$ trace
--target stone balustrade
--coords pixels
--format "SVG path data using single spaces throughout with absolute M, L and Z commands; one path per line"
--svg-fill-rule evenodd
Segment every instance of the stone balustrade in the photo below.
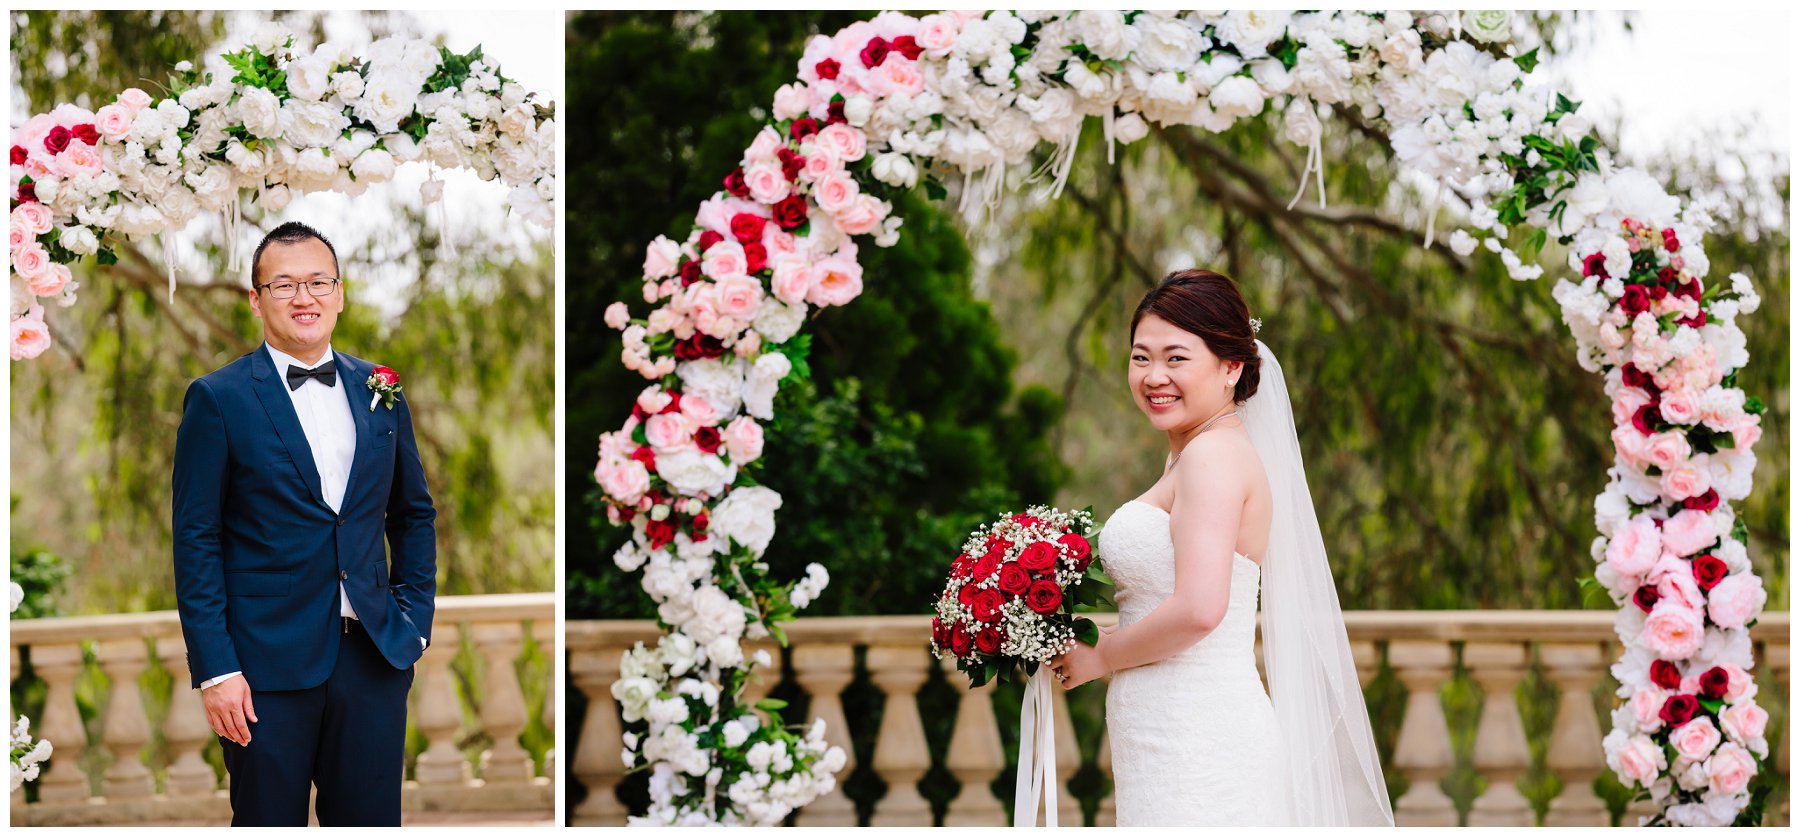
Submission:
M 189 688 L 184 645 L 176 611 L 11 621 L 12 682 L 25 681 L 22 710 L 31 715 L 33 736 L 51 739 L 55 753 L 35 784 L 31 802 L 25 790 L 12 794 L 12 825 L 66 825 L 180 822 L 223 824 L 231 817 L 219 745 L 206 720 L 198 692 Z M 431 646 L 421 660 L 410 697 L 409 722 L 426 745 L 410 763 L 402 804 L 407 812 L 534 812 L 546 820 L 553 816 L 555 757 L 533 758 L 520 740 L 534 714 L 542 720 L 538 740 L 553 740 L 555 701 L 550 685 L 555 619 L 554 593 L 446 596 L 438 600 Z M 526 693 L 543 696 L 536 708 L 527 706 Z
M 1645 808 L 1629 803 L 1606 767 L 1601 742 L 1617 685 L 1608 671 L 1619 651 L 1609 611 L 1367 611 L 1346 613 L 1349 636 L 1368 701 L 1399 825 L 1633 825 Z M 973 691 L 953 666 L 932 659 L 927 649 L 928 616 L 805 618 L 786 627 L 791 646 L 779 657 L 781 673 L 762 672 L 763 687 L 790 701 L 783 721 L 800 725 L 822 716 L 833 740 L 853 755 L 835 791 L 795 815 L 801 825 L 1005 825 L 1009 817 L 1019 687 L 990 685 Z M 617 825 L 645 803 L 640 774 L 627 777 L 620 761 L 622 718 L 610 692 L 622 651 L 659 633 L 646 621 L 570 621 L 565 636 L 574 699 L 586 702 L 571 768 L 571 825 Z M 1056 696 L 1061 824 L 1111 824 L 1110 741 L 1103 729 L 1102 685 Z M 1762 704 L 1772 713 L 1770 769 L 1781 776 L 1767 807 L 1769 824 L 1786 824 L 1787 706 L 1789 617 L 1767 612 L 1754 630 Z M 1090 779 L 1079 794 L 1074 786 L 1090 765 L 1106 778 L 1097 791 Z M 877 711 L 845 713 L 850 702 Z

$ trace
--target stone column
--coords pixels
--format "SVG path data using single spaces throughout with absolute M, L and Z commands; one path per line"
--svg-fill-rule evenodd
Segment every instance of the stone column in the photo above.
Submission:
M 159 659 L 174 680 L 169 711 L 164 723 L 164 737 L 169 757 L 164 791 L 171 800 L 196 797 L 210 797 L 216 789 L 217 779 L 212 767 L 204 761 L 200 752 L 215 737 L 206 718 L 200 691 L 190 688 L 189 676 L 185 664 L 186 648 L 184 639 L 179 635 L 159 637 L 156 644 Z
M 33 731 L 34 739 L 50 738 L 54 749 L 51 759 L 43 766 L 38 780 L 39 798 L 44 802 L 56 801 L 87 800 L 90 796 L 90 784 L 79 763 L 87 746 L 87 736 L 75 699 L 73 686 L 83 667 L 83 652 L 78 640 L 64 644 L 43 644 L 31 646 L 30 655 L 34 671 L 46 684 L 44 717 Z
M 1563 785 L 1562 793 L 1551 802 L 1545 821 L 1546 826 L 1610 826 L 1610 814 L 1604 802 L 1593 792 L 1592 783 L 1605 768 L 1600 720 L 1595 711 L 1592 692 L 1605 670 L 1601 646 L 1594 643 L 1546 643 L 1540 647 L 1540 657 L 1545 670 L 1560 692 L 1558 709 L 1547 756 L 1547 767 L 1558 775 Z
M 112 754 L 113 762 L 104 775 L 104 794 L 109 802 L 148 798 L 154 791 L 152 774 L 140 759 L 141 752 L 150 739 L 149 730 L 138 681 L 148 667 L 148 647 L 142 637 L 102 640 L 96 645 L 99 663 L 111 682 L 111 697 L 107 708 L 101 742 Z
M 1450 676 L 1453 659 L 1450 646 L 1440 641 L 1394 640 L 1389 645 L 1389 663 L 1408 691 L 1407 703 L 1393 757 L 1394 766 L 1404 773 L 1410 784 L 1406 793 L 1398 799 L 1395 808 L 1397 824 L 1405 826 L 1457 826 L 1457 811 L 1439 784 L 1454 765 L 1440 693 Z
M 557 782 L 557 751 L 555 747 L 559 696 L 554 675 L 556 662 L 563 658 L 555 644 L 555 618 L 534 620 L 531 631 L 532 637 L 539 649 L 551 663 L 552 670 L 551 682 L 545 690 L 541 712 L 541 719 L 552 745 L 544 753 L 540 775 L 554 786 Z
M 1523 644 L 1515 642 L 1469 642 L 1464 649 L 1464 664 L 1485 695 L 1474 751 L 1474 766 L 1488 783 L 1487 790 L 1474 802 L 1468 824 L 1472 826 L 1533 826 L 1534 816 L 1529 804 L 1515 784 L 1530 767 L 1530 756 L 1515 693 L 1526 674 L 1527 654 Z
M 478 623 L 472 626 L 472 639 L 477 651 L 485 662 L 483 697 L 480 713 L 481 724 L 492 740 L 492 748 L 482 755 L 482 776 L 484 785 L 527 783 L 534 777 L 529 755 L 518 741 L 528 720 L 515 663 L 523 648 L 522 626 L 518 623 L 501 622 L 497 623 Z
M 931 766 L 915 694 L 928 677 L 924 649 L 917 643 L 871 646 L 866 659 L 873 682 L 887 697 L 875 748 L 873 766 L 888 786 L 887 794 L 877 803 L 871 826 L 930 826 L 932 819 L 930 806 L 918 791 L 917 784 Z
M 432 640 L 419 663 L 423 681 L 414 685 L 420 691 L 416 728 L 428 742 L 427 748 L 418 755 L 415 767 L 416 780 L 420 786 L 438 786 L 460 784 L 469 778 L 470 766 L 456 742 L 462 719 L 460 706 L 452 677 L 451 664 L 460 647 L 459 627 L 452 624 L 441 624 L 434 627 Z
M 956 670 L 956 658 L 947 656 L 938 662 L 953 685 L 959 689 L 959 701 L 955 724 L 946 759 L 946 768 L 954 774 L 961 786 L 958 796 L 950 802 L 944 821 L 944 826 L 1005 826 L 1007 821 L 1006 811 L 992 791 L 991 784 L 1005 767 L 1004 750 L 992 704 L 994 688 L 991 682 L 979 688 L 967 688 L 962 674 Z
M 578 826 L 620 826 L 625 824 L 628 811 L 614 793 L 625 769 L 621 757 L 623 742 L 618 703 L 611 693 L 611 686 L 619 678 L 622 650 L 612 647 L 579 650 L 571 654 L 569 675 L 588 701 L 583 726 L 570 770 L 587 790 L 587 796 L 572 811 L 572 824 Z
M 824 721 L 826 728 L 825 739 L 829 744 L 840 747 L 846 755 L 846 763 L 836 776 L 837 784 L 832 790 L 801 809 L 797 822 L 804 826 L 853 826 L 857 824 L 857 814 L 854 803 L 843 793 L 843 783 L 855 769 L 856 763 L 846 718 L 841 701 L 841 693 L 854 681 L 854 650 L 851 645 L 842 643 L 817 642 L 797 644 L 793 647 L 791 661 L 797 682 L 810 696 L 810 716 Z

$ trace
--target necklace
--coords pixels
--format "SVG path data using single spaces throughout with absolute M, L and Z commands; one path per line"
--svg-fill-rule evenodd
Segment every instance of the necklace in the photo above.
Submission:
M 1195 434 L 1196 437 L 1205 432 L 1216 423 L 1226 418 L 1233 417 L 1238 415 L 1238 411 L 1235 410 L 1231 412 L 1217 416 L 1205 423 L 1201 427 Z M 1172 469 L 1178 461 L 1181 455 L 1182 451 L 1178 451 L 1173 454 L 1165 471 Z

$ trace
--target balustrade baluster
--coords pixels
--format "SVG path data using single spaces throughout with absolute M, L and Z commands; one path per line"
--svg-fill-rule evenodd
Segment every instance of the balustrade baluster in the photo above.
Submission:
M 1530 767 L 1530 756 L 1515 692 L 1526 675 L 1527 653 L 1523 644 L 1516 642 L 1469 642 L 1464 649 L 1464 664 L 1485 694 L 1474 750 L 1474 766 L 1487 782 L 1487 790 L 1474 802 L 1469 819 L 1470 826 L 1533 826 L 1533 811 L 1515 784 Z
M 1779 743 L 1772 742 L 1776 747 L 1775 770 L 1788 779 L 1787 789 L 1775 811 L 1772 825 L 1787 826 L 1790 822 L 1791 799 L 1793 788 L 1789 763 L 1789 741 L 1792 736 L 1793 709 L 1789 697 L 1790 672 L 1789 645 L 1785 642 L 1771 642 L 1766 644 L 1764 658 L 1776 687 L 1777 694 L 1762 697 L 1764 710 L 1773 710 L 1778 703 L 1783 711 L 1782 734 Z
M 153 776 L 140 759 L 141 752 L 150 739 L 148 726 L 138 680 L 148 667 L 148 646 L 142 637 L 102 640 L 97 645 L 97 655 L 101 667 L 111 682 L 111 696 L 107 707 L 101 742 L 112 754 L 114 763 L 106 770 L 103 780 L 104 794 L 109 801 L 116 801 L 146 798 L 153 794 Z
M 533 639 L 539 650 L 547 660 L 551 661 L 552 671 L 549 683 L 545 689 L 540 716 L 551 743 L 547 749 L 540 764 L 541 774 L 554 787 L 557 781 L 557 750 L 555 746 L 557 723 L 558 678 L 553 675 L 558 661 L 562 659 L 555 645 L 555 618 L 533 619 L 531 632 Z
M 854 650 L 851 645 L 840 643 L 812 643 L 794 645 L 791 659 L 797 683 L 810 695 L 809 717 L 825 721 L 827 742 L 842 749 L 846 756 L 846 763 L 836 776 L 837 786 L 799 811 L 798 823 L 807 826 L 857 825 L 857 816 L 854 804 L 843 792 L 843 783 L 856 768 L 855 756 L 840 695 L 854 680 Z
M 164 736 L 169 758 L 165 783 L 165 794 L 171 800 L 213 796 L 217 786 L 217 777 L 212 767 L 204 761 L 200 753 L 215 736 L 207 720 L 200 692 L 190 687 L 190 676 L 187 669 L 185 640 L 179 635 L 159 636 L 156 645 L 158 658 L 174 680 L 168 716 L 164 720 Z
M 929 805 L 918 791 L 917 785 L 931 765 L 915 694 L 928 677 L 924 648 L 915 643 L 871 646 L 868 651 L 867 660 L 872 679 L 886 698 L 873 759 L 874 768 L 888 786 L 887 794 L 877 803 L 871 826 L 896 826 L 931 825 L 932 816 Z
M 75 698 L 74 683 L 83 668 L 83 649 L 77 640 L 69 643 L 31 645 L 31 658 L 34 672 L 46 684 L 45 707 L 42 719 L 33 731 L 34 739 L 47 738 L 53 742 L 54 751 L 47 765 L 43 766 L 38 780 L 39 798 L 45 802 L 89 799 L 91 793 L 89 781 L 79 764 L 87 746 L 86 733 Z
M 1546 643 L 1540 647 L 1540 658 L 1549 677 L 1559 689 L 1558 707 L 1547 755 L 1547 767 L 1558 775 L 1562 783 L 1562 793 L 1551 802 L 1545 821 L 1546 826 L 1605 826 L 1610 824 L 1610 815 L 1603 801 L 1593 792 L 1592 783 L 1605 768 L 1601 722 L 1595 710 L 1592 692 L 1606 669 L 1601 646 L 1596 643 Z
M 623 741 L 618 704 L 611 692 L 612 683 L 619 678 L 622 648 L 602 646 L 575 650 L 570 657 L 570 675 L 587 700 L 587 708 L 571 771 L 587 790 L 587 795 L 573 811 L 572 824 L 579 826 L 616 826 L 625 824 L 628 811 L 616 798 L 616 787 L 625 770 L 622 760 Z
M 966 688 L 964 675 L 957 671 L 955 657 L 946 655 L 938 664 L 959 692 L 958 709 L 946 759 L 946 767 L 961 784 L 960 793 L 950 802 L 943 824 L 947 826 L 1005 826 L 1007 813 L 992 791 L 991 784 L 1005 767 L 1004 750 L 992 704 L 993 684 L 989 683 L 979 688 Z
M 1452 802 L 1439 785 L 1454 765 L 1440 693 L 1450 676 L 1453 658 L 1450 647 L 1442 641 L 1395 640 L 1389 644 L 1389 663 L 1408 691 L 1405 713 L 1393 755 L 1394 765 L 1404 773 L 1411 785 L 1395 806 L 1397 824 L 1405 826 L 1457 826 L 1457 813 Z
M 455 624 L 441 623 L 434 627 L 433 636 L 419 663 L 423 676 L 423 683 L 414 685 L 420 690 L 416 726 L 429 745 L 418 755 L 415 766 L 415 779 L 421 787 L 460 784 L 469 778 L 470 766 L 456 742 L 462 719 L 460 705 L 452 677 L 451 664 L 460 647 L 459 629 Z
M 751 706 L 768 697 L 772 690 L 780 683 L 783 674 L 781 648 L 773 642 L 766 640 L 743 643 L 743 652 L 748 662 L 758 651 L 768 652 L 771 661 L 769 665 L 755 665 L 751 675 L 745 683 L 740 699 L 746 705 Z M 781 723 L 782 716 L 776 713 L 764 713 L 770 716 L 766 719 L 777 724 Z
M 523 649 L 522 625 L 512 622 L 476 623 L 472 629 L 472 641 L 486 664 L 480 722 L 493 741 L 492 748 L 482 754 L 482 776 L 484 785 L 529 783 L 533 772 L 529 756 L 518 740 L 528 720 L 515 663 Z

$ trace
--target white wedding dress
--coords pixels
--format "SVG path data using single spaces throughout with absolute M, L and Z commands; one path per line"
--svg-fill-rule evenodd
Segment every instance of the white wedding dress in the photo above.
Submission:
M 1111 743 L 1118 825 L 1276 825 L 1288 823 L 1289 804 L 1276 714 L 1258 674 L 1254 649 L 1261 575 L 1259 564 L 1240 554 L 1235 554 L 1227 610 L 1218 627 L 1192 646 L 1159 662 L 1114 673 L 1107 691 L 1106 720 Z M 1121 628 L 1141 620 L 1172 594 L 1175 583 L 1174 550 L 1167 511 L 1135 499 L 1125 504 L 1107 521 L 1098 538 L 1101 566 L 1114 579 Z

